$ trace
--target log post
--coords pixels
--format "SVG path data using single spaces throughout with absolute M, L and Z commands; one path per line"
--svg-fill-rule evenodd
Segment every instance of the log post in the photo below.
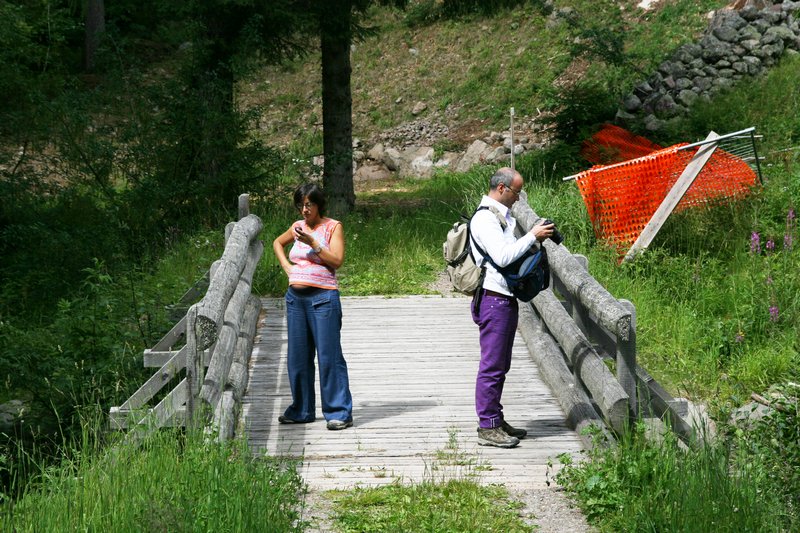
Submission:
M 532 302 L 538 313 L 572 365 L 572 372 L 589 391 L 611 427 L 621 433 L 628 421 L 628 396 L 583 333 L 577 326 L 551 291 L 541 291 Z
M 231 389 L 237 402 L 241 400 L 247 387 L 249 378 L 248 371 L 248 365 L 251 354 L 258 322 L 259 314 L 261 310 L 261 301 L 258 297 L 251 295 L 247 302 L 234 355 L 234 359 L 229 373 L 227 386 Z
M 197 305 L 198 312 L 196 326 L 197 342 L 202 349 L 213 343 L 222 326 L 224 311 L 237 286 L 239 279 L 246 264 L 250 242 L 259 234 L 263 226 L 261 221 L 256 215 L 249 215 L 236 223 L 226 246 L 219 267 L 210 280 L 208 291 L 204 297 Z
M 620 304 L 629 311 L 631 318 L 631 326 L 628 338 L 624 339 L 617 338 L 617 350 L 616 357 L 617 379 L 622 387 L 628 395 L 632 418 L 636 419 L 640 411 L 638 402 L 636 369 L 637 365 L 636 360 L 636 317 L 634 305 L 629 300 L 620 299 Z
M 249 194 L 245 193 L 238 196 L 238 221 L 246 217 L 250 214 L 249 198 Z
M 194 417 L 196 406 L 196 398 L 199 393 L 204 371 L 203 356 L 203 351 L 198 345 L 196 341 L 195 329 L 197 318 L 197 306 L 192 304 L 187 313 L 186 360 L 185 366 L 186 370 L 186 386 L 187 400 L 186 404 L 187 418 L 187 425 L 191 425 Z
M 614 333 L 619 339 L 627 340 L 630 328 L 630 314 L 608 291 L 586 272 L 563 245 L 558 245 L 548 239 L 542 243 L 547 252 L 548 262 L 552 271 L 557 275 L 570 295 L 582 304 L 597 317 L 598 323 Z M 513 214 L 524 231 L 529 231 L 541 218 L 535 214 L 526 201 L 517 201 L 512 208 Z
M 212 425 L 212 430 L 216 435 L 217 442 L 233 439 L 238 408 L 238 404 L 234 397 L 232 391 L 225 391 L 220 398 L 218 403 L 215 407 Z
M 230 299 L 224 313 L 223 325 L 200 392 L 200 397 L 210 406 L 216 406 L 224 386 L 228 380 L 228 376 L 233 360 L 244 312 L 251 293 L 251 284 L 255 269 L 261 257 L 264 248 L 262 242 L 258 242 L 252 246 L 248 255 L 248 260 L 233 296 Z
M 564 360 L 561 350 L 530 303 L 520 303 L 520 313 L 519 328 L 530 353 L 565 413 L 569 425 L 578 432 L 585 448 L 590 449 L 596 445 L 613 445 L 615 440 L 592 405 L 591 401 L 585 392 L 575 384 L 574 379 Z M 592 433 L 602 437 L 598 439 L 593 438 Z

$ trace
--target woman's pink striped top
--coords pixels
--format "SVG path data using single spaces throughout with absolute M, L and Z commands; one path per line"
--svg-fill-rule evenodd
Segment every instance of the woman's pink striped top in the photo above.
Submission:
M 294 264 L 289 275 L 289 284 L 310 286 L 328 289 L 338 289 L 338 283 L 334 269 L 324 264 L 320 258 L 308 245 L 296 239 L 289 253 L 289 260 Z M 303 220 L 296 222 L 293 227 L 299 226 L 303 231 L 314 235 L 316 241 L 324 248 L 329 248 L 331 237 L 335 228 L 340 222 L 333 219 L 327 218 L 312 231 Z

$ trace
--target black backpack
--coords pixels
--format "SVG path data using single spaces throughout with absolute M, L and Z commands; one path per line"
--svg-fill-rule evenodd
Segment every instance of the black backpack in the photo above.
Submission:
M 543 246 L 535 251 L 528 250 L 519 258 L 505 267 L 499 267 L 490 256 L 486 253 L 473 241 L 476 250 L 503 276 L 510 292 L 520 301 L 529 302 L 540 292 L 549 287 L 550 274 L 546 251 Z

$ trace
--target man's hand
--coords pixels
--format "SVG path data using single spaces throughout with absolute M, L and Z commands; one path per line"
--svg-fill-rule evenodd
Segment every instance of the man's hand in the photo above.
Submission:
M 552 223 L 546 225 L 542 224 L 537 225 L 533 227 L 530 231 L 536 238 L 540 243 L 553 235 L 553 231 L 556 226 Z

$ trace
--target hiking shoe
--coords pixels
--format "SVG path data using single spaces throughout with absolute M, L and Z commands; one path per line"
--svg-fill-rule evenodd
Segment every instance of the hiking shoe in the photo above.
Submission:
M 509 424 L 504 420 L 503 420 L 500 427 L 502 428 L 505 433 L 512 437 L 515 437 L 519 439 L 523 439 L 527 434 L 527 430 L 520 428 L 515 428 Z
M 492 446 L 504 448 L 513 448 L 519 444 L 519 439 L 509 435 L 500 427 L 496 427 L 494 428 L 478 428 L 478 444 L 485 446 Z
M 339 420 L 329 420 L 327 423 L 327 430 L 342 430 L 351 427 L 353 424 L 352 420 L 345 420 L 347 421 Z

